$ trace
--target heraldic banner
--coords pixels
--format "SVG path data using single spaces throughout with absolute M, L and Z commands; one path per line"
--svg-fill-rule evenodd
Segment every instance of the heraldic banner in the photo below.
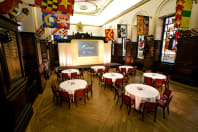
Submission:
M 23 5 L 34 7 L 38 7 L 44 9 L 48 11 L 53 11 L 57 13 L 60 13 L 70 15 L 72 16 L 73 15 L 74 5 L 74 0 L 35 0 L 35 3 L 33 4 L 31 4 L 27 2 L 20 0 L 20 3 L 25 4 Z
M 109 41 L 114 40 L 114 34 L 113 29 L 105 29 L 105 37 L 106 41 Z
M 118 38 L 126 38 L 127 36 L 127 24 L 117 24 Z
M 149 29 L 149 17 L 147 16 L 143 16 L 137 15 L 137 35 L 148 35 Z
M 69 19 L 70 20 L 68 15 L 60 14 L 59 13 L 45 12 L 43 10 L 43 16 L 42 14 L 43 21 L 43 25 L 44 27 L 55 28 L 60 28 L 69 29 L 70 27 L 70 23 Z
M 191 14 L 192 6 L 193 3 L 192 0 L 177 0 L 176 7 L 175 23 L 175 27 L 178 28 L 184 29 L 188 29 L 189 27 Z

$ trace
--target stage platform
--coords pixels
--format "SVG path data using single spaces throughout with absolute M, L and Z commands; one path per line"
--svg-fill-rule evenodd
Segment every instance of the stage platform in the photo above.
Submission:
M 118 63 L 108 63 L 106 64 L 99 64 L 85 65 L 71 66 L 65 66 L 57 67 L 57 70 L 60 71 L 67 69 L 82 69 L 86 70 L 90 68 L 92 66 L 97 66 L 95 65 L 99 66 L 103 65 L 101 66 L 108 66 L 112 68 L 117 67 L 115 66 L 119 66 L 122 64 Z

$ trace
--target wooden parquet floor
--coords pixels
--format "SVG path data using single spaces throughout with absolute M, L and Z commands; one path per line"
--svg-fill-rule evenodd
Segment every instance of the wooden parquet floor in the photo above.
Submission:
M 174 132 L 178 131 L 183 132 L 198 132 L 198 88 L 196 88 L 171 81 L 170 88 L 173 92 L 174 97 L 170 105 L 170 115 L 166 115 L 166 119 L 163 119 L 162 114 L 162 109 L 158 107 L 157 120 L 156 124 L 153 120 L 153 113 L 149 113 L 145 114 L 144 122 L 141 119 L 141 114 L 136 111 L 132 110 L 129 116 L 127 113 L 127 109 L 124 105 L 120 111 L 120 101 L 117 105 L 113 98 L 114 96 L 114 91 L 112 91 L 108 88 L 104 90 L 104 88 L 99 87 L 98 77 L 93 77 L 93 97 L 90 97 L 86 104 L 84 104 L 83 100 L 79 102 L 79 104 L 77 108 L 74 103 L 71 104 L 71 108 L 69 110 L 67 104 L 63 104 L 62 106 L 56 105 L 53 101 L 52 97 L 53 97 L 50 86 L 52 81 L 56 81 L 56 77 L 54 72 L 48 81 L 45 89 L 43 93 L 39 95 L 33 105 L 34 114 L 27 127 L 25 132 L 92 132 Z M 130 83 L 143 83 L 142 72 L 138 71 L 135 75 L 130 76 Z M 90 83 L 91 77 L 86 72 L 85 75 L 85 79 Z M 115 71 L 115 68 L 110 70 Z

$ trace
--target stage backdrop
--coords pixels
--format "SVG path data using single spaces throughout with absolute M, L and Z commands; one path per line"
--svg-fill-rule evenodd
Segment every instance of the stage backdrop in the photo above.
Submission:
M 110 63 L 111 61 L 111 44 L 109 43 L 104 43 L 104 41 L 102 40 L 84 40 L 80 39 L 82 40 L 72 40 L 71 43 L 60 43 L 58 44 L 59 60 L 59 65 L 62 66 L 71 66 L 84 65 L 97 64 Z M 79 46 L 82 45 L 82 43 L 84 47 L 79 49 Z M 92 51 L 96 51 L 96 53 L 92 53 L 90 55 L 89 52 L 94 52 Z M 83 55 L 78 53 L 86 53 Z M 93 54 L 93 56 L 89 56 L 92 54 Z M 87 41 L 87 46 L 86 44 Z M 93 42 L 93 47 L 92 45 Z M 82 51 L 83 50 L 85 51 Z

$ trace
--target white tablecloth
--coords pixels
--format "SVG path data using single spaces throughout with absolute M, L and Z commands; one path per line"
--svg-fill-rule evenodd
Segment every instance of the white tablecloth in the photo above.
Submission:
M 119 66 L 120 71 L 122 69 L 120 68 L 125 68 L 127 73 L 129 71 L 127 70 L 134 67 L 132 66 Z
M 59 87 L 60 85 L 60 90 L 68 92 L 70 94 L 74 95 L 75 91 L 79 89 L 85 89 L 87 86 L 87 82 L 85 80 L 79 79 L 71 79 L 73 80 L 68 80 L 61 83 L 60 83 Z
M 67 73 L 69 77 L 71 77 L 71 73 L 77 73 L 79 76 L 79 70 L 77 69 L 66 69 L 68 70 L 63 70 L 62 73 Z
M 158 90 L 157 90 L 153 87 L 148 85 L 140 84 L 128 84 L 125 88 L 126 93 L 125 94 L 132 97 L 133 99 L 135 96 L 135 106 L 136 110 L 139 110 L 140 106 L 141 103 L 146 102 L 155 102 L 157 98 L 158 99 L 160 98 L 160 94 L 159 94 Z
M 105 66 L 92 66 L 91 69 L 94 69 L 95 72 L 98 72 L 98 69 L 103 69 L 103 72 L 105 70 Z
M 166 76 L 162 74 L 156 73 L 144 73 L 144 75 L 143 73 L 144 77 L 148 77 L 154 79 L 161 79 L 166 80 Z
M 105 73 L 104 75 L 103 73 L 103 78 L 107 78 L 112 79 L 112 82 L 115 83 L 117 79 L 122 79 L 123 77 L 123 75 L 119 73 Z

